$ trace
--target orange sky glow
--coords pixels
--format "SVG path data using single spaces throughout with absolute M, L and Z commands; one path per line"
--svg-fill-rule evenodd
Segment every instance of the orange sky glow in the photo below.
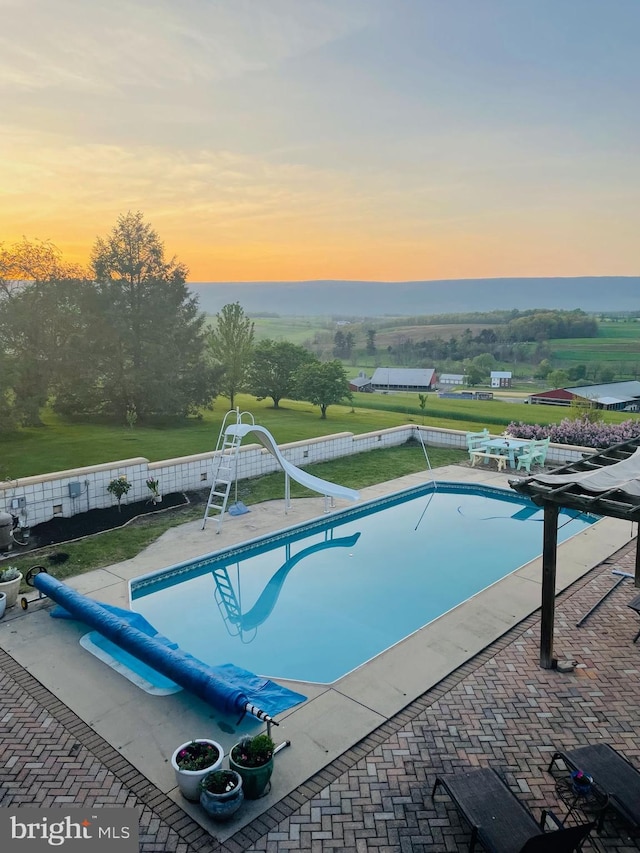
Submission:
M 72 0 L 59 0 L 54 11 L 46 0 L 0 0 L 3 17 L 0 58 L 3 120 L 0 130 L 0 241 L 8 245 L 22 238 L 52 240 L 67 260 L 87 264 L 95 237 L 107 235 L 121 213 L 141 210 L 173 254 L 188 266 L 190 281 L 278 281 L 315 279 L 406 280 L 518 276 L 637 275 L 640 178 L 636 97 L 640 74 L 640 57 L 631 37 L 640 22 L 639 6 L 585 0 L 586 12 L 576 19 L 568 7 L 546 0 L 531 6 L 495 0 L 480 5 L 471 1 L 407 0 L 400 13 L 392 0 L 348 0 L 301 4 L 288 0 L 265 4 L 193 1 L 188 12 L 168 0 L 118 0 L 115 11 L 93 7 L 79 20 Z

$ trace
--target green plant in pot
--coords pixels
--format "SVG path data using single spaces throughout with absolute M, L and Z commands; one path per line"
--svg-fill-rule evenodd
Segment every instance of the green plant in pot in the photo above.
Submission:
M 241 776 L 235 770 L 219 769 L 209 773 L 200 781 L 200 804 L 207 814 L 215 820 L 228 820 L 240 807 L 244 800 L 243 784 Z
M 159 480 L 155 478 L 151 477 L 146 480 L 146 484 L 151 494 L 151 502 L 155 504 L 161 502 L 162 498 L 160 491 Z
M 204 738 L 198 738 L 180 745 L 174 752 L 171 758 L 171 762 L 180 791 L 186 799 L 197 802 L 200 797 L 200 783 L 206 775 L 218 769 L 222 763 L 224 752 L 222 747 L 218 742 Z
M 0 592 L 5 593 L 6 597 L 6 608 L 14 606 L 16 602 L 21 582 L 23 577 L 20 571 L 14 566 L 7 566 L 0 571 Z
M 275 744 L 268 734 L 262 734 L 251 737 L 245 737 L 233 746 L 229 754 L 229 762 L 230 768 L 236 771 L 242 778 L 245 799 L 257 799 L 267 793 L 273 769 Z

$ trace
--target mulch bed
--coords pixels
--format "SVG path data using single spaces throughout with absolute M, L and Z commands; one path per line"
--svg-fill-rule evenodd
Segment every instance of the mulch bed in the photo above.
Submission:
M 173 508 L 185 506 L 191 503 L 199 503 L 198 498 L 181 492 L 164 495 L 161 503 L 156 504 L 146 501 L 122 504 L 120 510 L 115 506 L 102 509 L 95 509 L 69 517 L 57 517 L 32 528 L 28 546 L 20 546 L 20 553 L 37 548 L 60 543 L 120 527 L 138 516 L 149 515 Z

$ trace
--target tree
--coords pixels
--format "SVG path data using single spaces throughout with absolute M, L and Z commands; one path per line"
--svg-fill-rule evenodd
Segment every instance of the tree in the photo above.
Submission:
M 49 242 L 38 241 L 32 242 L 24 238 L 20 242 L 7 246 L 0 244 L 0 349 L 2 353 L 0 369 L 0 415 L 5 429 L 15 421 L 30 426 L 40 425 L 40 410 L 47 402 L 54 379 L 60 376 L 62 354 L 73 327 L 84 323 L 77 309 L 76 295 L 83 285 L 81 268 L 63 262 L 59 249 Z
M 131 482 L 128 482 L 125 475 L 121 475 L 121 476 L 110 481 L 107 487 L 107 491 L 115 497 L 117 501 L 118 511 L 119 513 L 121 510 L 121 499 L 128 493 L 132 486 Z
M 473 363 L 483 371 L 484 375 L 488 378 L 491 369 L 495 369 L 496 364 L 496 360 L 492 353 L 485 352 L 478 355 L 473 358 Z
M 294 376 L 299 367 L 314 357 L 302 347 L 287 341 L 277 342 L 268 338 L 258 343 L 254 349 L 252 362 L 249 374 L 249 391 L 259 399 L 271 397 L 275 408 L 279 408 L 279 403 L 282 398 L 295 396 L 295 383 Z
M 31 241 L 24 237 L 21 241 L 6 247 L 0 242 L 0 295 L 10 296 L 19 291 L 25 283 L 69 279 L 79 279 L 87 277 L 85 271 L 79 266 L 63 261 L 61 251 L 51 241 Z
M 221 369 L 220 389 L 230 400 L 230 409 L 234 408 L 235 396 L 238 392 L 244 390 L 247 380 L 253 352 L 254 324 L 245 314 L 240 304 L 236 302 L 224 306 L 216 315 L 216 324 L 209 337 L 209 345 L 212 356 Z
M 610 367 L 605 366 L 598 369 L 598 378 L 599 382 L 604 384 L 609 383 L 614 381 L 615 377 L 615 371 Z
M 0 341 L 12 360 L 12 384 L 14 395 L 14 409 L 17 417 L 23 425 L 40 426 L 40 411 L 65 375 L 75 377 L 83 369 L 73 362 L 79 357 L 72 343 L 78 334 L 86 335 L 86 321 L 80 307 L 88 282 L 78 281 L 50 280 L 45 282 L 33 281 L 25 283 L 3 302 L 0 308 Z
M 419 402 L 419 406 L 421 410 L 422 414 L 422 422 L 424 425 L 424 417 L 426 408 L 427 400 L 427 395 L 422 393 L 418 393 Z
M 319 405 L 321 412 L 321 419 L 326 419 L 326 412 L 329 405 L 337 404 L 344 400 L 351 400 L 351 395 L 348 385 L 348 380 L 344 369 L 340 360 L 335 360 L 324 363 L 316 360 L 302 366 L 296 373 L 297 395 L 300 399 L 308 401 L 314 405 Z
M 552 370 L 551 362 L 547 359 L 542 359 L 539 363 L 534 373 L 534 378 L 545 379 L 548 377 Z
M 481 367 L 471 362 L 465 365 L 465 370 L 466 384 L 473 387 L 482 383 L 484 378 L 486 378 L 486 372 Z
M 376 337 L 376 329 L 368 329 L 366 333 L 366 355 L 376 355 L 376 345 L 375 341 Z
M 568 369 L 568 373 L 570 381 L 580 381 L 585 379 L 587 371 L 587 367 L 584 363 L 580 363 L 573 366 Z
M 561 388 L 567 385 L 569 381 L 569 377 L 567 372 L 561 369 L 557 369 L 550 372 L 547 377 L 548 384 L 553 388 Z
M 210 403 L 215 394 L 215 373 L 205 356 L 205 316 L 198 309 L 197 299 L 190 294 L 186 284 L 186 267 L 174 258 L 166 261 L 163 244 L 154 229 L 145 221 L 141 212 L 119 216 L 116 226 L 105 239 L 97 238 L 92 254 L 92 264 L 95 275 L 95 292 L 87 307 L 90 317 L 95 376 L 103 402 L 101 407 L 124 420 L 127 412 L 134 407 L 140 420 L 150 414 L 184 415 Z M 82 401 L 68 386 L 62 398 L 80 405 Z

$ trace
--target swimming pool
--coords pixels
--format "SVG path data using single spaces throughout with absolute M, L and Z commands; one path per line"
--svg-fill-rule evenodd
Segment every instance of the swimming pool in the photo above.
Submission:
M 312 522 L 131 581 L 131 606 L 185 651 L 213 665 L 230 662 L 267 677 L 331 683 L 542 553 L 542 511 L 514 491 L 455 483 L 422 486 L 323 517 Z M 558 525 L 558 542 L 565 541 L 598 519 L 562 511 Z

